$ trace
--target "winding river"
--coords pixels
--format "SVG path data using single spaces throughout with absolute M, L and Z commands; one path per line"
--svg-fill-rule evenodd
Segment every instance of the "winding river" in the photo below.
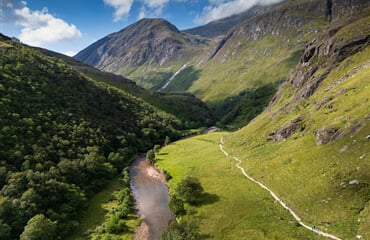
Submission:
M 144 157 L 142 157 L 137 159 L 130 165 L 131 188 L 133 192 L 136 203 L 139 216 L 144 219 L 141 225 L 136 231 L 134 238 L 136 240 L 159 240 L 162 232 L 168 229 L 169 222 L 175 218 L 174 214 L 170 210 L 168 206 L 169 198 L 168 190 L 164 176 L 154 167 L 147 162 Z

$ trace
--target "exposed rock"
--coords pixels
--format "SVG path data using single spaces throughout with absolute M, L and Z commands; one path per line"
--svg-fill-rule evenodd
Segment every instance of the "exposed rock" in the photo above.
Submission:
M 353 136 L 360 131 L 363 126 L 361 123 L 356 123 L 358 124 L 355 124 L 351 130 L 350 135 Z
M 282 128 L 275 131 L 269 134 L 270 135 L 266 138 L 269 140 L 272 140 L 278 142 L 284 141 L 299 130 L 300 130 L 304 129 L 303 120 L 304 119 L 301 115 L 300 117 L 290 120 L 289 123 L 285 124 Z
M 317 146 L 326 144 L 343 136 L 343 134 L 335 128 L 329 128 L 325 126 L 316 132 L 316 144 Z
M 341 153 L 347 151 L 348 150 L 348 146 L 343 146 L 340 150 Z
M 355 179 L 356 180 L 352 180 L 347 183 L 350 185 L 358 185 L 359 183 L 359 181 Z

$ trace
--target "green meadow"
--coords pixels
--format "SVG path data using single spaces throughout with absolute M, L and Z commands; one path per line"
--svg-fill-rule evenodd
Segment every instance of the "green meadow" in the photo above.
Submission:
M 208 239 L 323 239 L 299 226 L 291 215 L 284 209 L 264 190 L 244 177 L 241 173 L 235 166 L 235 161 L 230 158 L 226 158 L 219 149 L 219 145 L 220 137 L 228 133 L 213 133 L 209 134 L 197 136 L 176 142 L 164 147 L 156 157 L 157 164 L 161 169 L 169 172 L 173 178 L 169 182 L 170 192 L 174 191 L 177 183 L 187 175 L 198 177 L 206 193 L 203 203 L 196 207 L 185 206 L 192 215 L 186 217 L 192 217 L 199 221 L 201 234 Z

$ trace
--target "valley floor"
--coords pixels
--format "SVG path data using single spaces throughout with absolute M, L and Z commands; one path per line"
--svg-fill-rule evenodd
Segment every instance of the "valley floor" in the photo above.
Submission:
M 192 210 L 196 212 L 195 217 L 200 220 L 201 233 L 209 239 L 246 239 L 246 235 L 250 239 L 325 239 L 299 225 L 286 209 L 281 208 L 280 204 L 276 201 L 261 187 L 245 178 L 240 172 L 235 165 L 235 160 L 228 158 L 219 150 L 219 139 L 226 133 L 213 133 L 205 135 L 198 136 L 174 143 L 164 148 L 157 156 L 159 167 L 170 172 L 174 179 L 170 181 L 170 189 L 174 189 L 175 185 L 187 175 L 192 175 L 199 178 L 206 193 L 207 198 L 203 204 Z

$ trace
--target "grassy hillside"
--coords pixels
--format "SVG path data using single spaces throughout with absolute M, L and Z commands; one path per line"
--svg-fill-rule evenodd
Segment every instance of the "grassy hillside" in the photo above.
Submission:
M 163 143 L 165 136 L 178 137 L 179 121 L 173 117 L 160 111 L 141 100 L 125 92 L 91 80 L 55 58 L 47 57 L 40 52 L 15 42 L 1 35 L 0 40 L 0 132 L 0 213 L 1 239 L 18 239 L 22 233 L 22 240 L 33 234 L 43 234 L 47 240 L 68 234 L 78 225 L 78 217 L 90 197 L 104 186 L 107 181 L 120 173 L 136 152 L 143 151 L 157 143 Z M 113 224 L 123 231 L 122 221 L 127 214 L 122 210 L 115 212 L 121 216 Z M 129 200 L 130 193 L 121 195 Z
M 243 160 L 243 165 L 251 175 L 272 188 L 309 223 L 334 233 L 345 239 L 353 239 L 358 233 L 365 239 L 370 237 L 369 227 L 370 174 L 369 176 L 370 153 L 368 136 L 370 131 L 370 105 L 369 101 L 370 89 L 370 64 L 369 29 L 370 17 L 365 17 L 346 26 L 336 26 L 334 34 L 320 38 L 307 49 L 302 63 L 290 80 L 282 86 L 270 107 L 243 129 L 226 137 L 226 149 Z M 331 45 L 331 50 L 325 54 L 326 45 Z
M 228 133 L 213 133 L 176 142 L 163 148 L 157 156 L 157 163 L 161 169 L 168 171 L 173 177 L 169 184 L 172 195 L 176 186 L 185 176 L 189 175 L 198 177 L 206 193 L 204 201 L 199 205 L 195 207 L 187 206 L 188 215 L 181 219 L 191 218 L 196 219 L 199 223 L 201 234 L 207 239 L 233 239 L 252 239 L 321 239 L 321 238 L 298 226 L 292 217 L 279 204 L 275 202 L 267 192 L 261 189 L 255 184 L 244 178 L 240 172 L 235 166 L 235 161 L 225 157 L 219 149 L 219 143 L 220 137 Z

